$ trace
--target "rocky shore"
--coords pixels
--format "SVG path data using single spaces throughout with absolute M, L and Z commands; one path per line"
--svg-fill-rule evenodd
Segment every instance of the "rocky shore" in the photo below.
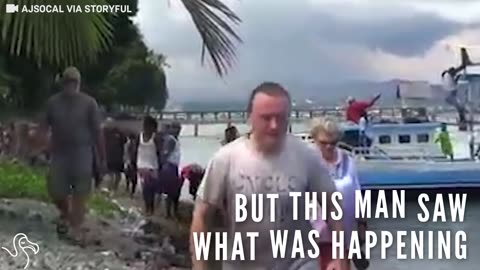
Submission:
M 55 230 L 54 222 L 58 214 L 52 205 L 32 200 L 16 199 L 9 200 L 3 199 L 0 203 L 0 262 L 0 269 L 4 270 L 17 269 L 68 270 L 85 270 L 89 269 L 120 270 L 126 269 L 137 270 L 190 269 L 188 250 L 188 233 L 173 222 L 162 220 L 149 222 L 143 221 L 137 208 L 121 206 L 122 211 L 111 218 L 102 217 L 94 213 L 90 213 L 87 218 L 87 223 L 90 230 L 90 235 L 94 236 L 95 241 L 84 247 L 73 245 L 59 238 Z

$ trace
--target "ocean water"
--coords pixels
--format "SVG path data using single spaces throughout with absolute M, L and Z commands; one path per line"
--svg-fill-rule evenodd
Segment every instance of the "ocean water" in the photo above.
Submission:
M 376 245 L 371 254 L 371 265 L 369 269 L 376 270 L 404 270 L 409 269 L 438 270 L 472 270 L 479 269 L 480 259 L 479 252 L 475 249 L 480 248 L 480 232 L 477 227 L 480 222 L 480 200 L 475 198 L 476 190 L 468 194 L 467 208 L 464 223 L 442 222 L 432 222 L 422 223 L 417 220 L 417 214 L 422 212 L 415 199 L 417 195 L 413 195 L 414 200 L 406 202 L 406 217 L 402 219 L 382 218 L 369 220 L 369 228 L 376 232 L 387 231 L 394 234 L 398 231 L 450 231 L 452 235 L 451 240 L 451 253 L 452 259 L 409 259 L 401 260 L 397 259 L 398 252 L 397 247 L 398 243 L 394 241 L 392 247 L 387 250 L 387 258 L 382 260 L 380 245 Z M 225 125 L 212 125 L 200 126 L 199 137 L 193 137 L 193 126 L 185 126 L 182 131 L 181 142 L 182 155 L 181 162 L 184 165 L 195 162 L 205 166 L 213 155 L 221 146 L 221 142 Z M 465 132 L 459 132 L 452 127 L 450 131 L 455 151 L 455 156 L 459 158 L 469 157 L 469 153 L 467 139 L 469 134 Z M 467 248 L 468 256 L 466 260 L 458 260 L 454 258 L 455 254 L 454 246 L 455 242 L 454 234 L 458 231 L 464 231 L 467 235 Z M 293 132 L 308 132 L 308 124 L 293 124 Z M 188 190 L 188 183 L 186 183 L 182 191 L 182 200 L 191 200 Z M 403 253 L 410 254 L 411 250 L 411 241 L 406 237 L 406 246 Z M 247 125 L 237 125 L 241 134 L 249 130 Z M 435 237 L 433 248 L 435 254 L 439 251 L 436 238 Z M 433 212 L 433 204 L 428 208 Z M 449 211 L 448 202 L 445 211 Z M 430 194 L 433 199 L 436 194 Z M 426 257 L 427 251 L 424 246 Z M 479 137 L 476 142 L 480 142 Z M 380 235 L 377 240 L 380 241 Z
M 223 133 L 226 126 L 225 124 L 214 124 L 210 125 L 201 125 L 199 128 L 199 137 L 194 137 L 194 125 L 183 125 L 180 140 L 181 144 L 182 154 L 181 164 L 184 165 L 194 162 L 198 163 L 202 165 L 206 165 L 209 159 L 221 146 L 221 141 L 223 138 Z M 451 135 L 451 139 L 455 149 L 455 158 L 464 158 L 469 157 L 468 138 L 468 132 L 460 132 L 452 126 L 448 128 Z M 309 123 L 294 123 L 292 126 L 292 133 L 298 133 L 309 132 Z M 236 126 L 241 134 L 246 133 L 249 129 L 247 124 L 236 125 Z M 476 141 L 480 143 L 480 137 L 479 135 Z
M 208 160 L 221 146 L 221 141 L 223 138 L 224 129 L 226 128 L 226 124 L 213 124 L 209 125 L 201 125 L 199 128 L 199 137 L 194 137 L 194 125 L 183 125 L 180 140 L 182 152 L 181 164 L 184 165 L 195 162 L 205 166 L 208 162 Z M 294 123 L 292 126 L 292 132 L 297 133 L 308 132 L 309 123 Z M 241 134 L 245 134 L 249 129 L 248 125 L 245 124 L 235 125 Z

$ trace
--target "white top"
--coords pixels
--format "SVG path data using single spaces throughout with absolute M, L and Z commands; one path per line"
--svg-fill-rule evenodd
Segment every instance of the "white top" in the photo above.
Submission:
M 130 144 L 131 146 L 132 142 L 130 138 L 127 138 L 127 142 L 124 145 L 124 150 L 123 154 L 124 152 L 123 158 L 124 164 L 129 164 L 131 162 L 129 152 Z
M 156 147 L 154 140 L 155 135 L 154 133 L 148 141 L 144 141 L 143 134 L 144 133 L 140 133 L 139 144 L 138 148 L 137 161 L 137 168 L 148 169 L 158 169 L 158 163 Z
M 365 132 L 367 128 L 367 122 L 365 118 L 366 117 L 361 117 L 359 121 L 359 127 L 360 131 L 361 131 Z
M 175 141 L 175 147 L 174 149 L 167 159 L 167 162 L 178 166 L 180 163 L 181 153 L 180 148 L 180 144 L 178 140 L 175 137 L 171 136 L 169 138 Z
M 355 194 L 356 190 L 360 190 L 360 186 L 356 169 L 355 167 L 353 158 L 343 151 L 344 150 L 337 149 L 338 160 L 333 164 L 328 164 L 324 162 L 328 169 L 331 177 L 335 179 L 335 183 L 338 191 L 342 193 L 344 214 L 343 218 L 345 229 L 345 233 L 344 237 L 346 246 L 348 246 L 350 242 L 352 231 L 356 230 L 357 222 L 355 216 Z M 320 232 L 320 242 L 331 242 L 331 233 L 326 222 L 320 218 L 311 221 L 313 228 Z M 317 209 L 317 214 L 321 213 L 321 208 L 319 205 Z
M 468 140 L 469 144 L 475 144 L 476 139 L 478 135 L 478 133 L 476 132 L 470 132 L 468 136 Z

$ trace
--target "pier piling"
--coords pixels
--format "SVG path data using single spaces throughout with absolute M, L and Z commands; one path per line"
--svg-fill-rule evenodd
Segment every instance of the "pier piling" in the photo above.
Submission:
M 196 123 L 194 125 L 194 137 L 198 137 L 199 125 L 200 124 Z

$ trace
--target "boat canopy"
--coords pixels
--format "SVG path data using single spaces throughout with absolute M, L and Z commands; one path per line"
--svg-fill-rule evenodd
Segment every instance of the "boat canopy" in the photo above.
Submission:
M 425 81 L 414 81 L 410 82 L 402 82 L 398 84 L 397 91 L 397 98 L 405 100 L 429 100 L 435 98 L 435 93 L 432 87 L 429 82 Z
M 374 123 L 369 127 L 372 131 L 379 132 L 388 132 L 393 133 L 401 131 L 404 132 L 410 132 L 431 131 L 435 131 L 441 127 L 442 123 L 438 122 L 425 122 L 423 123 Z M 360 129 L 359 125 L 351 123 L 346 123 L 341 126 L 344 132 L 349 131 L 357 131 Z

